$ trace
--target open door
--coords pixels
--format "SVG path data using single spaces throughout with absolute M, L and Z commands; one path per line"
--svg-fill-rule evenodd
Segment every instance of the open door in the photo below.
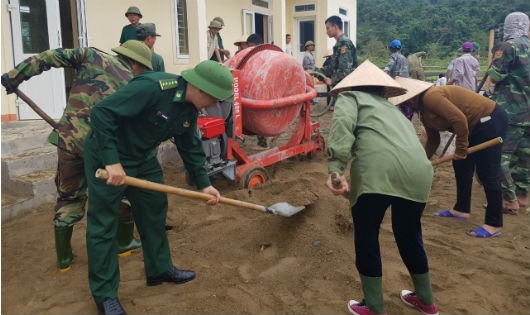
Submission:
M 58 0 L 11 0 L 8 6 L 10 12 L 13 46 L 14 62 L 17 64 L 29 57 L 46 50 L 60 48 L 61 44 L 60 13 Z M 30 97 L 51 117 L 55 119 L 60 118 L 66 105 L 64 70 L 54 68 L 21 84 L 18 88 Z M 18 116 L 19 120 L 40 119 L 38 115 L 33 112 L 29 106 L 17 98 Z

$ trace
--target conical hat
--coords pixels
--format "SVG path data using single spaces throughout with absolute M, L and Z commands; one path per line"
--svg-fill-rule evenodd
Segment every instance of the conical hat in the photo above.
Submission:
M 394 97 L 389 98 L 388 101 L 393 104 L 398 105 L 420 94 L 428 89 L 433 86 L 433 83 L 423 81 L 414 79 L 401 77 L 397 77 L 395 80 L 402 86 L 407 90 L 407 93 Z
M 366 60 L 342 80 L 329 92 L 334 96 L 343 91 L 352 89 L 355 90 L 355 87 L 362 87 L 377 86 L 384 87 L 384 96 L 386 98 L 403 94 L 407 91 L 403 87 L 386 73 L 368 60 Z

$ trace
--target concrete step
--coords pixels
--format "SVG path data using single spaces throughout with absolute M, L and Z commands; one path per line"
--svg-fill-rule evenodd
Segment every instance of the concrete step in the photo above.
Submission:
M 6 178 L 14 177 L 48 169 L 55 169 L 57 164 L 57 149 L 54 145 L 48 144 L 44 144 L 37 148 L 3 156 L 1 160 L 2 174 L 2 183 L 4 184 Z
M 47 203 L 51 203 L 55 202 L 55 195 L 48 194 L 35 197 L 36 196 L 18 196 L 9 194 L 2 191 L 1 202 L 2 202 L 1 219 L 2 222 L 13 218 L 17 216 L 31 211 L 42 204 Z
M 1 148 L 2 156 L 15 154 L 40 147 L 47 143 L 47 139 L 52 129 L 47 123 L 41 120 L 37 120 L 33 121 L 21 121 L 5 123 L 2 124 L 2 135 Z
M 2 194 L 6 193 L 17 196 L 40 197 L 47 195 L 52 195 L 55 199 L 56 189 L 54 180 L 56 172 L 56 169 L 51 170 L 46 170 L 38 171 L 28 174 L 9 178 L 7 185 L 2 184 Z

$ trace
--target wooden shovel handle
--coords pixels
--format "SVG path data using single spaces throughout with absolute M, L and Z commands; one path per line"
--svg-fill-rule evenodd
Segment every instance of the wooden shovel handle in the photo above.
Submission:
M 181 196 L 195 199 L 208 200 L 213 199 L 213 196 L 205 193 L 184 189 L 140 179 L 134 177 L 126 176 L 125 179 L 125 184 L 131 186 L 144 189 L 173 194 Z M 225 197 L 220 196 L 220 202 L 229 205 L 267 212 L 266 206 L 259 205 Z M 97 169 L 95 176 L 97 178 L 104 179 L 108 179 L 108 172 L 104 169 Z
M 497 137 L 477 145 L 468 148 L 468 155 L 473 153 L 490 147 L 499 144 L 503 142 L 503 141 L 502 137 Z M 432 161 L 432 165 L 435 166 L 445 162 L 450 161 L 454 159 L 454 154 L 451 154 L 438 159 Z

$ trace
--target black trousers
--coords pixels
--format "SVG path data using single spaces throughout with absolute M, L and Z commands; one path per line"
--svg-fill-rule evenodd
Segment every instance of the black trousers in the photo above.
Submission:
M 476 168 L 477 175 L 483 186 L 487 201 L 487 206 L 485 216 L 485 224 L 496 227 L 503 227 L 502 208 L 501 169 L 501 164 L 502 143 L 491 147 L 468 155 L 466 159 L 453 161 L 453 167 L 455 175 L 457 192 L 457 199 L 453 209 L 465 213 L 470 213 L 471 209 L 471 200 L 473 176 Z M 497 105 L 490 116 L 491 119 L 483 123 L 479 123 L 470 133 L 469 138 L 469 145 L 473 146 L 497 137 L 505 137 L 508 125 L 508 121 L 507 116 L 504 110 Z
M 387 208 L 391 205 L 392 217 L 392 227 L 396 243 L 401 257 L 409 272 L 415 274 L 423 274 L 429 271 L 427 257 L 423 245 L 421 226 L 421 217 L 425 207 L 425 203 L 421 203 L 397 197 L 379 194 L 362 194 L 358 199 L 356 204 L 351 209 L 354 226 L 354 238 L 356 258 L 356 266 L 360 274 L 371 277 L 382 277 L 382 268 L 379 241 L 379 229 Z

